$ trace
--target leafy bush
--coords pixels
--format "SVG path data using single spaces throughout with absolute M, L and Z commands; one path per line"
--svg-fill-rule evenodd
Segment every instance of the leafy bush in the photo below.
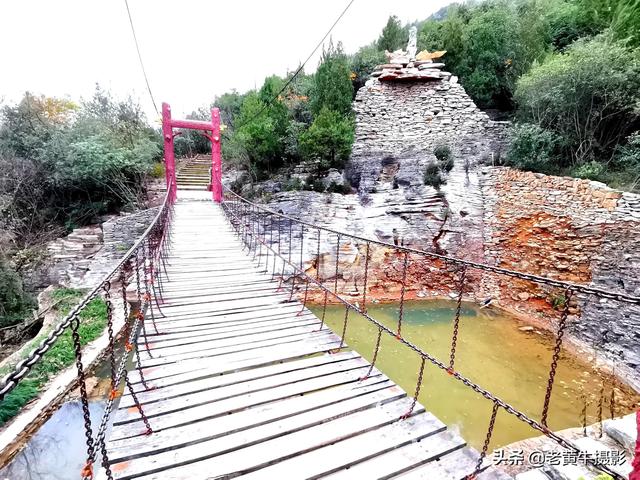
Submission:
M 165 167 L 163 163 L 154 163 L 151 168 L 150 171 L 150 176 L 153 178 L 157 179 L 164 178 L 165 176 Z
M 398 17 L 394 15 L 389 17 L 387 22 L 377 42 L 377 46 L 380 51 L 384 51 L 386 50 L 392 52 L 401 48 L 405 48 L 408 41 L 408 28 L 403 27 Z
M 343 116 L 339 113 L 324 107 L 307 131 L 302 134 L 299 140 L 300 149 L 306 159 L 319 160 L 321 169 L 336 168 L 343 168 L 351 152 L 351 148 L 354 138 L 354 129 L 352 120 Z
M 434 149 L 434 153 L 435 157 L 439 160 L 441 167 L 444 171 L 449 172 L 453 169 L 454 161 L 451 149 L 448 145 L 437 145 Z
M 283 190 L 286 191 L 299 191 L 303 189 L 303 185 L 302 181 L 298 178 L 296 177 L 292 177 L 294 178 L 289 178 L 288 181 L 283 184 Z
M 439 165 L 434 162 L 427 164 L 424 173 L 424 177 L 423 177 L 425 185 L 431 186 L 437 190 L 439 190 L 442 185 L 446 183 L 446 181 L 443 176 Z
M 337 193 L 346 195 L 352 193 L 352 188 L 350 184 L 346 181 L 339 183 L 332 181 L 328 187 L 327 191 L 331 193 Z
M 320 115 L 323 109 L 325 108 L 343 115 L 348 115 L 352 112 L 351 104 L 353 97 L 353 86 L 351 80 L 351 73 L 347 56 L 343 52 L 340 42 L 335 48 L 331 42 L 328 49 L 323 51 L 322 57 L 315 76 L 315 83 L 314 94 L 311 100 L 311 110 L 316 117 Z
M 518 81 L 516 97 L 519 107 L 519 116 L 522 121 L 537 124 L 542 129 L 553 132 L 561 138 L 565 158 L 574 166 L 594 160 L 610 158 L 615 147 L 637 127 L 640 113 L 636 106 L 640 103 L 640 49 L 629 49 L 619 42 L 614 42 L 605 34 L 590 40 L 580 40 L 571 45 L 564 53 L 554 54 L 541 64 L 534 67 Z
M 512 128 L 510 141 L 507 153 L 507 160 L 505 164 L 526 170 L 541 171 L 550 171 L 558 161 L 558 153 L 560 142 L 560 137 L 553 132 L 545 129 L 535 124 L 524 123 L 516 125 Z
M 631 191 L 640 191 L 640 132 L 636 132 L 628 137 L 626 144 L 618 148 L 613 161 L 613 167 L 622 173 L 623 179 L 623 186 Z
M 606 168 L 603 164 L 595 161 L 591 161 L 577 167 L 572 170 L 572 175 L 579 178 L 594 180 L 599 180 L 605 172 Z
M 0 327 L 10 326 L 20 322 L 29 313 L 29 309 L 33 308 L 35 304 L 33 300 L 23 289 L 22 281 L 16 271 L 10 265 L 7 259 L 0 257 Z
M 66 367 L 72 364 L 75 359 L 75 352 L 70 329 L 67 329 L 58 339 L 49 350 L 12 392 L 8 394 L 0 405 L 0 425 L 4 424 L 18 413 L 28 403 L 38 395 L 44 385 L 56 374 Z M 81 345 L 83 346 L 99 337 L 106 327 L 107 313 L 106 303 L 101 299 L 97 298 L 88 303 L 79 315 L 80 321 L 79 331 Z M 82 297 L 82 291 L 64 288 L 54 292 L 53 299 L 59 301 L 55 309 L 61 319 Z M 37 345 L 44 337 L 40 336 L 31 342 L 33 346 Z
M 18 104 L 4 106 L 0 112 L 0 168 L 3 172 L 0 194 L 9 200 L 3 205 L 2 216 L 11 220 L 8 226 L 17 236 L 19 242 L 31 243 L 37 241 L 52 223 L 71 225 L 87 223 L 96 215 L 138 203 L 146 192 L 143 179 L 150 171 L 153 164 L 161 159 L 161 137 L 147 125 L 139 106 L 131 100 L 117 101 L 98 87 L 94 97 L 78 106 L 62 100 L 26 94 Z
M 355 76 L 352 81 L 354 86 L 354 90 L 356 91 L 363 86 L 370 77 L 371 72 L 373 72 L 376 66 L 386 62 L 386 58 L 383 51 L 379 50 L 375 44 L 372 44 L 361 48 L 352 56 L 350 63 L 351 70 Z
M 265 92 L 263 95 L 253 92 L 247 95 L 243 102 L 238 122 L 239 126 L 235 133 L 240 144 L 247 153 L 249 161 L 255 169 L 258 178 L 264 178 L 277 167 L 281 166 L 284 150 L 284 139 L 287 133 L 287 113 L 286 108 L 281 101 L 275 100 L 271 104 L 267 103 L 269 98 Z M 275 87 L 270 83 L 266 83 L 262 90 L 273 92 Z

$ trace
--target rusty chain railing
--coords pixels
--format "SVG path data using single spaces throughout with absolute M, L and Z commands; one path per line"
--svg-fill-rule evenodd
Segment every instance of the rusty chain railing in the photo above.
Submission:
M 291 285 L 290 299 L 296 290 L 304 288 L 303 309 L 306 305 L 310 286 L 322 294 L 321 329 L 324 324 L 329 296 L 336 303 L 344 306 L 345 312 L 342 328 L 342 348 L 350 311 L 360 314 L 378 330 L 370 370 L 364 379 L 370 374 L 378 358 L 382 334 L 390 335 L 420 357 L 420 369 L 411 408 L 402 418 L 410 417 L 418 400 L 426 362 L 430 363 L 491 402 L 492 408 L 485 440 L 474 472 L 466 478 L 473 479 L 484 469 L 483 463 L 487 454 L 498 413 L 503 410 L 571 451 L 580 452 L 579 447 L 551 430 L 547 424 L 547 420 L 554 382 L 571 304 L 578 294 L 599 299 L 612 299 L 627 305 L 640 305 L 640 297 L 601 289 L 590 285 L 582 285 L 473 262 L 357 236 L 312 224 L 272 210 L 245 199 L 225 187 L 223 202 L 223 209 L 231 225 L 250 253 L 261 264 L 264 258 L 265 270 L 279 280 L 279 291 L 287 281 Z M 510 279 L 527 281 L 539 286 L 553 287 L 563 292 L 563 298 L 540 419 L 535 419 L 487 390 L 455 369 L 455 359 L 460 331 L 460 318 L 463 295 L 468 291 L 473 271 L 486 272 Z M 456 305 L 449 358 L 447 364 L 408 340 L 402 333 L 408 271 L 412 263 L 410 257 L 438 261 L 449 274 L 453 288 L 456 292 Z M 367 285 L 370 279 L 371 249 L 373 245 L 384 247 L 398 256 L 402 266 L 399 273 L 400 293 L 399 313 L 396 328 L 389 328 L 367 312 Z M 357 301 L 351 302 L 337 289 L 340 270 L 340 245 L 346 239 L 358 243 L 365 250 L 363 290 Z M 321 265 L 322 258 L 320 245 L 322 234 L 335 238 L 335 265 Z M 304 261 L 305 231 L 308 237 L 306 241 L 308 251 L 315 252 L 315 276 L 308 274 Z M 587 457 L 587 461 L 594 467 L 616 479 L 623 478 L 606 465 Z M 333 273 L 324 282 L 320 274 L 321 267 Z M 293 245 L 297 237 L 301 255 L 295 258 Z M 314 241 L 311 232 L 315 235 L 316 246 L 309 243 Z
M 0 381 L 0 403 L 22 381 L 66 331 L 70 330 L 74 349 L 77 378 L 72 387 L 79 387 L 87 447 L 87 460 L 80 475 L 84 480 L 92 479 L 98 455 L 102 456 L 102 465 L 108 478 L 113 479 L 107 456 L 105 437 L 111 413 L 121 387 L 127 388 L 146 427 L 145 434 L 152 434 L 152 429 L 131 383 L 126 367 L 132 351 L 136 358 L 136 363 L 143 388 L 148 389 L 142 371 L 138 348 L 138 339 L 141 330 L 147 350 L 145 319 L 148 311 L 155 329 L 154 302 L 159 312 L 162 293 L 161 270 L 170 245 L 169 230 L 173 209 L 171 195 L 167 192 L 161 207 L 149 226 L 113 269 L 56 325 L 42 342 L 24 359 L 16 364 L 12 371 Z M 90 302 L 97 298 L 102 298 L 106 305 L 107 321 L 106 334 L 108 338 L 108 344 L 103 354 L 108 357 L 110 377 L 110 392 L 97 428 L 93 428 L 90 416 L 89 401 L 86 383 L 86 367 L 83 363 L 82 341 L 79 331 L 81 323 L 80 315 Z M 116 311 L 113 295 L 114 287 L 118 282 L 120 286 L 118 293 L 121 298 L 122 329 L 120 334 L 114 330 L 114 318 Z M 130 285 L 135 287 L 136 312 L 128 308 L 127 290 Z

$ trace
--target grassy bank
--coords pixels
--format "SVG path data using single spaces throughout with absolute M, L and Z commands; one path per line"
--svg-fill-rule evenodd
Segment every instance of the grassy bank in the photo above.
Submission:
M 25 405 L 37 397 L 47 382 L 63 369 L 74 363 L 75 355 L 71 330 L 67 329 L 50 349 L 32 369 L 30 373 L 10 392 L 0 404 L 0 427 L 17 414 Z M 83 346 L 99 337 L 105 329 L 107 320 L 107 311 L 105 302 L 101 298 L 96 298 L 89 303 L 80 314 L 80 324 L 79 331 L 81 342 Z M 55 308 L 59 319 L 63 318 L 81 299 L 86 292 L 73 289 L 61 288 L 54 291 L 52 295 L 53 300 L 59 302 Z M 23 358 L 27 356 L 45 337 L 49 332 L 47 331 L 31 341 L 30 346 L 24 353 Z M 8 365 L 1 375 L 5 375 L 15 365 Z

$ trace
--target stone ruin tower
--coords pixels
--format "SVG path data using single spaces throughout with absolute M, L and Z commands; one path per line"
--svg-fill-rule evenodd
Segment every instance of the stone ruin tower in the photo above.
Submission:
M 381 171 L 380 160 L 391 157 L 400 159 L 410 157 L 422 166 L 429 162 L 435 145 L 447 145 L 461 158 L 471 158 L 471 163 L 500 150 L 505 131 L 506 122 L 494 122 L 475 105 L 455 76 L 444 70 L 445 65 L 440 60 L 446 52 L 432 52 L 422 51 L 416 54 L 416 28 L 412 27 L 407 51 L 386 52 L 388 63 L 376 67 L 369 80 L 357 93 L 354 104 L 356 119 L 356 134 L 352 152 L 351 168 L 359 173 L 356 182 L 361 183 L 360 192 L 372 186 L 372 176 Z

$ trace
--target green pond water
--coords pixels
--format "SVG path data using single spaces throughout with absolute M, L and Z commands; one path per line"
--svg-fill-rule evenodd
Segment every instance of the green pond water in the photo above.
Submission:
M 554 344 L 553 338 L 541 332 L 519 330 L 524 324 L 493 308 L 481 309 L 472 304 L 464 304 L 461 317 L 455 366 L 457 371 L 536 420 L 540 420 Z M 603 396 L 607 401 L 615 387 L 615 416 L 631 412 L 640 398 L 629 389 L 594 370 L 590 364 L 563 351 L 559 363 L 550 407 L 548 425 L 553 430 L 582 426 L 583 399 L 587 397 L 587 423 L 595 423 L 603 384 L 605 391 Z M 427 361 L 419 401 L 451 428 L 457 429 L 470 445 L 481 447 L 485 437 L 493 403 Z M 448 365 L 456 302 L 435 300 L 406 302 L 402 330 L 403 337 Z M 376 367 L 412 395 L 414 391 L 420 365 L 420 356 L 384 332 Z M 349 346 L 371 361 L 378 329 L 365 318 L 350 311 L 345 339 Z M 491 444 L 493 448 L 541 434 L 500 408 Z M 395 330 L 398 319 L 398 304 L 370 304 L 367 311 L 372 317 Z M 326 324 L 339 335 L 342 331 L 345 310 L 343 306 L 327 306 Z M 312 311 L 321 316 L 322 307 L 313 306 Z M 609 417 L 609 405 L 604 403 L 605 416 Z

